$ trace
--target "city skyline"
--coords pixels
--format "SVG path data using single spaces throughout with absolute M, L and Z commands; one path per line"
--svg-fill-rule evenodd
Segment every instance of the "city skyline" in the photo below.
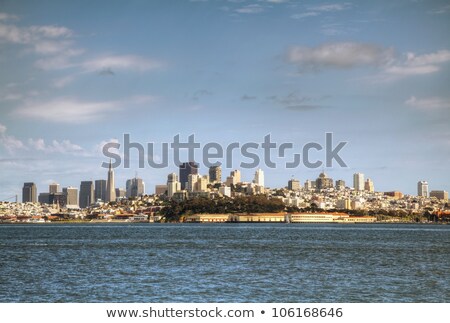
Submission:
M 297 145 L 313 142 L 323 143 L 325 132 L 332 132 L 337 140 L 349 142 L 342 153 L 348 167 L 324 168 L 330 177 L 352 183 L 353 173 L 365 173 L 380 191 L 398 190 L 414 196 L 417 192 L 417 181 L 426 180 L 430 188 L 450 191 L 450 176 L 448 170 L 450 159 L 450 98 L 448 93 L 450 52 L 450 39 L 446 36 L 450 26 L 450 11 L 446 1 L 345 2 L 341 1 L 187 1 L 155 1 L 144 3 L 136 1 L 106 6 L 98 3 L 45 1 L 38 4 L 27 1 L 4 1 L 0 10 L 0 149 L 0 201 L 21 193 L 23 183 L 33 181 L 39 189 L 57 181 L 63 187 L 105 178 L 102 162 L 108 162 L 100 151 L 104 143 L 118 141 L 127 132 L 136 142 L 154 142 L 157 150 L 177 134 L 184 139 L 194 133 L 201 143 L 215 141 L 224 146 L 234 142 L 257 142 L 269 132 L 276 142 L 292 142 Z M 135 176 L 136 168 L 151 194 L 156 184 L 166 183 L 168 173 L 177 171 L 174 167 L 138 169 L 136 160 L 132 158 L 130 169 L 116 168 L 115 183 L 122 183 Z M 284 187 L 292 176 L 300 180 L 314 179 L 321 170 L 302 167 L 295 169 L 261 167 L 265 173 L 264 181 L 270 187 Z M 251 181 L 257 168 L 242 170 L 242 177 Z M 238 155 L 232 168 L 222 168 L 224 175 L 237 168 L 243 157 Z M 199 173 L 208 174 L 207 168 L 200 164 Z M 156 150 L 155 159 L 162 153 Z

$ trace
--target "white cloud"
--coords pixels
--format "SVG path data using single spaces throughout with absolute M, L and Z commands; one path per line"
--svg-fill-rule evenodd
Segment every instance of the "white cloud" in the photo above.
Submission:
M 301 71 L 314 70 L 320 70 L 324 68 L 335 68 L 346 69 L 361 66 L 373 65 L 374 66 L 383 64 L 392 58 L 394 52 L 390 49 L 385 49 L 372 44 L 357 43 L 351 42 L 342 42 L 340 43 L 328 43 L 315 47 L 294 47 L 289 50 L 287 54 L 287 58 L 288 62 L 295 64 L 299 67 Z
M 162 67 L 162 63 L 158 61 L 149 59 L 143 57 L 132 55 L 113 55 L 109 56 L 105 56 L 90 60 L 86 61 L 82 63 L 82 67 L 87 71 L 96 71 L 111 70 L 113 71 L 117 69 L 126 70 L 133 70 L 142 72 L 148 70 L 157 68 Z
M 24 117 L 42 120 L 42 121 L 71 123 L 85 123 L 97 120 L 106 115 L 119 109 L 118 103 L 110 101 L 102 102 L 83 102 L 67 98 L 61 98 L 46 103 L 28 104 L 16 110 L 14 114 L 20 117 Z
M 62 154 L 81 155 L 88 155 L 86 151 L 80 146 L 71 142 L 70 140 L 62 140 L 60 141 L 56 140 L 52 140 L 50 144 L 46 144 L 44 139 L 40 138 L 36 139 L 30 138 L 28 141 L 29 148 L 47 153 L 58 153 Z
M 255 14 L 260 13 L 264 11 L 264 9 L 261 5 L 257 4 L 249 4 L 249 5 L 239 8 L 235 10 L 237 13 L 248 14 Z
M 18 18 L 17 16 L 1 12 L 0 13 L 0 21 L 13 20 L 17 20 Z
M 4 147 L 9 153 L 13 153 L 17 150 L 26 149 L 26 147 L 22 141 L 18 139 L 13 136 L 7 134 L 7 128 L 4 124 L 0 124 L 0 146 Z
M 435 9 L 434 9 L 428 12 L 431 14 L 437 14 L 435 15 L 445 14 L 449 12 L 450 12 L 450 5 L 445 5 L 439 8 Z
M 295 14 L 291 15 L 291 18 L 296 19 L 302 19 L 307 17 L 311 17 L 320 15 L 320 13 L 316 12 L 304 12 L 306 13 Z
M 349 3 L 336 3 L 334 4 L 325 4 L 316 6 L 308 7 L 306 12 L 301 13 L 292 15 L 291 18 L 296 19 L 301 19 L 309 17 L 313 17 L 321 15 L 324 13 L 336 12 L 346 10 L 351 8 L 351 4 Z
M 425 110 L 446 109 L 450 108 L 450 100 L 437 97 L 433 97 L 429 98 L 419 99 L 414 96 L 412 96 L 407 100 L 406 99 L 405 104 L 409 106 Z
M 446 50 L 440 50 L 434 53 L 419 55 L 412 53 L 407 53 L 405 58 L 393 62 L 385 67 L 383 74 L 381 78 L 386 81 L 389 81 L 408 76 L 429 74 L 437 72 L 441 69 L 440 64 L 450 61 L 450 51 Z
M 66 76 L 54 80 L 52 86 L 56 88 L 62 88 L 71 83 L 74 79 L 74 77 L 72 76 Z
M 147 95 L 137 95 L 126 99 L 114 101 L 92 102 L 81 101 L 71 98 L 60 98 L 46 102 L 29 102 L 12 112 L 16 116 L 51 122 L 75 124 L 89 123 L 107 117 L 113 113 L 117 113 L 122 110 L 124 106 L 146 104 L 154 102 L 157 98 Z
M 311 11 L 322 12 L 329 12 L 340 11 L 348 9 L 352 6 L 351 5 L 350 3 L 337 3 L 333 4 L 325 4 L 317 6 L 311 7 L 309 7 L 310 12 Z

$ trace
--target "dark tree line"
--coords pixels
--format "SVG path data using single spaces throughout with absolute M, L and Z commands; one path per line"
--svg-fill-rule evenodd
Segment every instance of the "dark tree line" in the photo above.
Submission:
M 279 199 L 269 199 L 263 195 L 257 195 L 253 196 L 247 196 L 237 197 L 233 199 L 229 198 L 212 199 L 201 197 L 191 199 L 179 202 L 173 201 L 168 202 L 169 204 L 160 211 L 160 214 L 164 216 L 167 221 L 177 221 L 184 215 L 208 213 L 213 214 L 240 213 L 274 213 L 284 211 L 285 207 L 284 203 Z

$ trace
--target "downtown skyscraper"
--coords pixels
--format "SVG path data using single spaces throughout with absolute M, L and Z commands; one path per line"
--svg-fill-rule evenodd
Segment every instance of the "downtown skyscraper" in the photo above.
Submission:
M 112 163 L 110 159 L 110 161 L 107 180 L 106 199 L 105 202 L 111 202 L 116 200 L 115 182 L 114 179 L 114 171 L 112 167 Z

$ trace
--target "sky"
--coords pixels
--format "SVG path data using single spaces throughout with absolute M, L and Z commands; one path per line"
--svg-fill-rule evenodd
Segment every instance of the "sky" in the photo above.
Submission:
M 117 142 L 123 147 L 123 135 L 129 133 L 131 141 L 156 146 L 152 155 L 156 161 L 162 159 L 161 142 L 171 143 L 177 134 L 183 142 L 192 134 L 202 147 L 209 142 L 217 142 L 225 148 L 231 143 L 262 143 L 268 133 L 276 144 L 292 143 L 294 148 L 283 158 L 275 158 L 276 168 L 259 165 L 265 172 L 266 187 L 284 187 L 292 176 L 300 180 L 315 179 L 322 170 L 335 180 L 342 179 L 351 187 L 353 173 L 360 172 L 372 179 L 377 191 L 399 190 L 407 194 L 416 194 L 418 180 L 427 180 L 431 190 L 450 190 L 450 11 L 449 1 L 352 1 L 240 0 L 128 1 L 0 1 L 0 201 L 20 194 L 24 182 L 36 182 L 39 192 L 47 192 L 49 183 L 79 187 L 81 180 L 107 179 L 107 171 L 100 165 L 110 160 L 101 152 L 104 143 Z M 294 153 L 302 153 L 302 147 L 311 141 L 325 146 L 325 135 L 332 132 L 334 144 L 348 142 L 339 154 L 347 167 L 335 163 L 330 167 L 308 168 L 303 165 L 288 169 L 284 165 Z M 132 151 L 129 169 L 122 164 L 115 168 L 116 187 L 124 187 L 126 179 L 138 176 L 146 182 L 146 192 L 153 193 L 155 185 L 166 183 L 168 173 L 178 172 L 170 154 L 168 168 L 138 167 L 137 151 Z M 248 159 L 236 152 L 230 169 L 223 166 L 223 177 Z M 252 181 L 256 168 L 242 170 L 242 180 Z M 325 160 L 324 151 L 311 153 L 310 159 Z M 207 167 L 201 164 L 200 173 L 207 174 Z M 201 163 L 201 149 L 194 159 Z

